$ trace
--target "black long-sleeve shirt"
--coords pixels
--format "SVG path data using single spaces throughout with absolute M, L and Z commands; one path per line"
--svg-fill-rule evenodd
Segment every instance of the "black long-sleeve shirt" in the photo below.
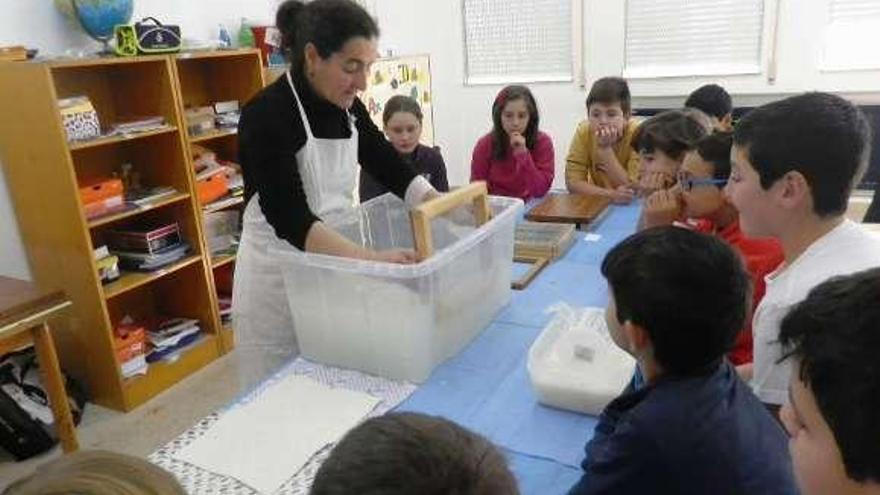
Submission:
M 447 192 L 449 188 L 445 164 L 439 149 L 426 146 L 419 144 L 411 154 L 402 156 L 403 160 L 412 166 L 415 172 L 423 176 L 438 192 Z M 374 179 L 368 172 L 362 170 L 360 175 L 359 196 L 360 201 L 363 202 L 388 192 L 387 188 Z
M 296 154 L 306 144 L 306 132 L 292 91 L 285 75 L 260 92 L 244 106 L 239 123 L 239 159 L 243 172 L 246 204 L 255 193 L 259 193 L 259 206 L 278 237 L 284 239 L 299 249 L 304 249 L 307 234 L 313 223 L 320 220 L 308 206 Z M 416 175 L 412 168 L 404 162 L 370 118 L 367 109 L 359 99 L 355 100 L 349 111 L 354 118 L 358 136 L 358 160 L 361 166 L 396 195 L 403 197 L 407 188 Z M 305 79 L 294 75 L 293 80 L 315 138 L 325 139 L 347 139 L 351 137 L 348 113 L 317 95 Z

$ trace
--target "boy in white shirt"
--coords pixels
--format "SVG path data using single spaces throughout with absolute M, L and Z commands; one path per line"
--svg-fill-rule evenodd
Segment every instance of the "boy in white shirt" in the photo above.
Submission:
M 870 233 L 844 216 L 851 189 L 865 171 L 870 153 L 870 126 L 862 113 L 856 106 L 841 98 L 827 93 L 807 93 L 774 102 L 751 111 L 736 126 L 731 154 L 732 170 L 725 192 L 739 212 L 741 230 L 749 237 L 776 237 L 782 245 L 786 261 L 766 278 L 766 294 L 753 315 L 754 357 L 753 370 L 745 369 L 744 378 L 751 379 L 752 390 L 772 411 L 787 402 L 791 364 L 781 361 L 782 353 L 778 340 L 780 323 L 793 305 L 803 300 L 812 288 L 833 276 L 844 275 L 880 265 L 880 236 Z

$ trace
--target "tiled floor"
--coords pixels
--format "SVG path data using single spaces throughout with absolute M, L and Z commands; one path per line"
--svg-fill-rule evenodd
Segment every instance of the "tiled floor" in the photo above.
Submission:
M 291 358 L 293 353 L 272 349 L 236 349 L 172 388 L 131 412 L 121 413 L 91 404 L 87 405 L 83 421 L 77 429 L 80 449 L 102 449 L 145 457 L 187 429 L 203 417 L 231 402 L 237 397 L 252 388 Z M 50 453 L 17 463 L 0 450 L 0 490 L 10 482 L 33 472 L 35 468 L 60 454 L 60 448 L 56 447 Z

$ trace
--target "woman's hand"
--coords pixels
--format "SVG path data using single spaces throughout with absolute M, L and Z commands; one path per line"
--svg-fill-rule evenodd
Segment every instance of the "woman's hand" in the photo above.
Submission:
M 408 249 L 388 249 L 390 250 L 376 251 L 370 251 L 370 260 L 374 261 L 399 264 L 414 264 L 416 261 L 416 254 L 414 250 Z

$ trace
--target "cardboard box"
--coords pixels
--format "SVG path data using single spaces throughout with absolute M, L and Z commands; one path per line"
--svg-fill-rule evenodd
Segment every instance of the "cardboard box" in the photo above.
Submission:
M 82 96 L 67 98 L 58 100 L 58 104 L 62 122 L 66 132 L 68 141 L 79 141 L 88 140 L 100 137 L 101 133 L 100 125 L 97 113 L 89 98 Z

